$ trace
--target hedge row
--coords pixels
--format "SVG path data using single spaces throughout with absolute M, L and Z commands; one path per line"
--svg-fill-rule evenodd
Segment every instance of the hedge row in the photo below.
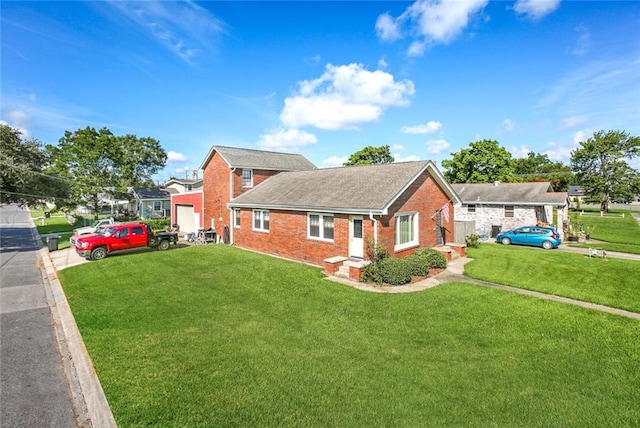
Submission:
M 428 275 L 430 269 L 446 269 L 447 263 L 445 256 L 438 251 L 432 248 L 419 248 L 414 254 L 401 259 L 387 257 L 364 267 L 362 277 L 363 282 L 374 282 L 380 284 L 384 283 L 392 285 L 402 285 L 410 282 L 412 276 L 424 276 Z

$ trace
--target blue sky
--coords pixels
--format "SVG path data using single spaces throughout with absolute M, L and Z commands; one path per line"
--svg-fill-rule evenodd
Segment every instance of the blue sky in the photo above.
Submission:
M 640 1 L 542 1 L 430 0 L 426 1 L 225 2 L 1 1 L 1 121 L 23 131 L 24 136 L 55 145 L 65 132 L 87 127 L 108 128 L 117 135 L 131 134 L 157 139 L 170 156 L 165 169 L 154 178 L 162 182 L 172 176 L 183 177 L 198 168 L 212 145 L 221 145 L 301 153 L 321 168 L 340 165 L 353 153 L 366 146 L 390 145 L 397 161 L 423 159 L 440 162 L 474 141 L 493 138 L 519 158 L 532 150 L 568 164 L 571 150 L 595 131 L 614 129 L 640 136 Z

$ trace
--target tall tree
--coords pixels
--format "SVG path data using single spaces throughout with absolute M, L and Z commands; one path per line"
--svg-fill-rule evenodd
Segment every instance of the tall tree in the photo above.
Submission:
M 64 137 L 59 140 L 58 146 L 48 146 L 54 160 L 54 168 L 69 180 L 72 189 L 74 202 L 88 207 L 98 214 L 102 199 L 109 197 L 114 197 L 125 192 L 127 187 L 145 185 L 151 182 L 151 176 L 165 165 L 167 154 L 154 138 L 138 138 L 132 135 L 116 136 L 107 128 L 103 128 L 98 131 L 90 126 L 73 132 L 65 131 Z
M 54 202 L 58 205 L 63 205 L 69 194 L 69 189 L 66 182 L 46 169 L 49 164 L 49 156 L 43 145 L 36 139 L 22 139 L 22 132 L 7 125 L 0 124 L 0 202 L 15 202 L 32 204 L 44 200 Z
M 583 185 L 588 196 L 600 198 L 601 211 L 608 211 L 611 195 L 616 194 L 629 194 L 638 189 L 640 178 L 639 172 L 627 163 L 634 158 L 640 156 L 640 137 L 632 136 L 622 131 L 606 131 L 602 130 L 597 132 L 590 138 L 580 143 L 580 147 L 571 152 L 571 165 L 579 183 Z
M 394 162 L 394 157 L 390 154 L 390 145 L 386 145 L 378 147 L 368 146 L 352 154 L 347 162 L 343 164 L 344 166 L 363 165 L 390 163 Z
M 504 148 L 500 146 L 498 142 L 493 140 L 483 140 L 470 143 L 469 148 L 462 149 L 458 152 L 452 154 L 453 158 L 442 161 L 442 166 L 446 169 L 444 173 L 445 177 L 452 183 L 464 183 L 471 182 L 482 183 L 498 181 L 511 182 L 515 180 L 514 168 L 514 164 L 511 153 Z
M 551 183 L 556 191 L 567 191 L 569 186 L 574 183 L 575 179 L 570 166 L 566 165 L 559 161 L 551 161 L 547 154 L 537 154 L 533 152 L 529 152 L 526 158 L 514 158 L 514 172 L 521 181 L 547 181 Z

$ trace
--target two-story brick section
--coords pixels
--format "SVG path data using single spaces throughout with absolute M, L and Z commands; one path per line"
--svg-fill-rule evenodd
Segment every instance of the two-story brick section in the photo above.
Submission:
M 316 169 L 315 165 L 301 155 L 221 146 L 213 146 L 199 168 L 203 171 L 203 183 L 204 205 L 202 215 L 202 224 L 205 229 L 211 228 L 228 243 L 233 243 L 230 229 L 233 222 L 233 211 L 228 207 L 228 203 L 234 198 L 255 187 L 276 174 L 293 171 L 303 171 Z

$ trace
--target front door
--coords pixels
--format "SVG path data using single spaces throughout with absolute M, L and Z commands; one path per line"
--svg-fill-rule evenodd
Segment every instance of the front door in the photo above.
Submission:
M 363 258 L 364 256 L 363 222 L 363 216 L 350 216 L 349 235 L 349 257 Z

